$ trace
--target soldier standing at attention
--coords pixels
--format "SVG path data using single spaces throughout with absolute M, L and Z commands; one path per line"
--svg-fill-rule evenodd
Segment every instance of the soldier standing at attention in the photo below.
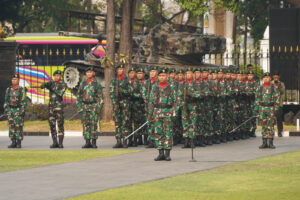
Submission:
M 77 95 L 77 105 L 79 109 L 79 112 L 83 112 L 82 113 L 83 135 L 85 139 L 86 143 L 82 148 L 97 148 L 96 141 L 98 137 L 97 133 L 97 129 L 99 122 L 100 112 L 104 103 L 104 98 L 102 88 L 100 83 L 94 78 L 95 74 L 94 68 L 91 66 L 86 69 L 86 78 L 80 83 Z M 90 140 L 92 140 L 92 145 L 90 141 Z
M 280 137 L 282 137 L 283 125 L 282 119 L 283 111 L 283 102 L 285 99 L 285 84 L 281 81 L 280 80 L 280 75 L 278 71 L 276 71 L 273 75 L 273 77 L 272 84 L 277 88 L 279 93 L 280 93 L 280 102 L 278 111 L 276 113 L 276 119 L 277 123 L 278 135 Z
M 53 74 L 54 78 L 54 80 L 50 80 L 50 81 L 41 85 L 41 89 L 47 88 L 50 92 L 49 97 L 49 117 L 48 121 L 50 128 L 53 144 L 49 147 L 52 148 L 63 148 L 64 131 L 63 100 L 63 96 L 65 92 L 66 88 L 65 84 L 62 80 L 62 73 L 60 70 L 56 70 Z M 58 124 L 58 130 L 56 130 L 56 121 Z M 59 142 L 59 144 L 57 140 L 57 136 L 58 136 Z
M 275 113 L 278 111 L 280 103 L 280 95 L 276 87 L 271 83 L 271 79 L 269 71 L 263 74 L 263 83 L 256 91 L 255 100 L 255 104 L 254 108 L 256 112 L 257 114 L 258 112 L 259 123 L 262 127 L 262 136 L 263 144 L 259 147 L 260 149 L 267 148 L 275 149 L 275 145 L 274 147 L 273 142 L 275 132 L 274 130 L 274 126 L 276 122 Z
M 14 74 L 11 81 L 12 82 L 12 86 L 8 87 L 5 94 L 4 108 L 4 112 L 6 113 L 8 118 L 9 134 L 9 138 L 11 139 L 12 143 L 7 147 L 10 148 L 21 148 L 21 140 L 23 140 L 23 132 L 24 120 L 25 112 L 27 104 L 27 96 L 26 98 L 27 89 L 19 86 L 19 74 Z
M 128 148 L 127 140 L 124 140 L 125 137 L 129 134 L 130 114 L 130 97 L 132 93 L 132 87 L 130 87 L 129 80 L 128 76 L 125 75 L 125 64 L 122 63 L 116 66 L 116 77 L 111 81 L 110 92 L 110 96 L 112 101 L 113 109 L 113 117 L 115 124 L 116 129 L 115 130 L 115 136 L 117 141 L 113 148 Z
M 158 68 L 157 66 L 150 66 L 149 71 L 149 78 L 146 82 L 146 89 L 144 95 L 144 99 L 146 107 L 147 114 L 149 112 L 148 108 L 149 108 L 150 95 L 152 90 L 153 85 L 157 82 Z M 148 146 L 147 144 L 146 148 L 154 148 L 155 143 L 154 140 L 154 128 L 152 124 L 150 123 L 148 123 Z
M 149 122 L 153 123 L 154 127 L 154 135 L 156 147 L 159 151 L 159 155 L 155 159 L 155 161 L 165 160 L 167 161 L 171 161 L 170 152 L 172 148 L 173 144 L 173 139 L 171 131 L 171 117 L 175 116 L 177 107 L 177 100 L 175 92 L 173 87 L 167 80 L 167 68 L 160 68 L 158 74 L 158 78 L 159 82 L 154 85 L 151 91 L 150 96 L 150 100 L 148 105 L 149 107 L 149 113 L 148 117 Z

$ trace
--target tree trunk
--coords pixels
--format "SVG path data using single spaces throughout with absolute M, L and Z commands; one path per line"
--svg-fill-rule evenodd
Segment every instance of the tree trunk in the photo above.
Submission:
M 107 40 L 106 47 L 106 55 L 108 59 L 114 62 L 115 60 L 115 19 L 114 4 L 114 0 L 107 0 L 107 8 L 106 29 Z M 112 120 L 112 103 L 110 98 L 110 94 L 109 90 L 111 81 L 114 76 L 114 71 L 113 66 L 109 63 L 111 62 L 107 62 L 107 66 L 105 66 L 105 68 L 104 75 L 105 79 L 104 100 L 103 119 L 106 123 L 107 122 Z
M 123 54 L 129 57 L 128 58 L 129 63 L 131 63 L 132 51 L 132 38 L 133 34 L 134 18 L 134 13 L 136 1 L 134 0 L 123 0 L 122 7 L 122 21 L 121 28 L 120 39 L 119 54 Z M 120 55 L 119 58 L 120 60 Z
M 246 14 L 245 16 L 245 22 L 244 26 L 245 24 L 244 39 L 244 65 L 248 64 L 247 63 L 247 41 L 248 27 L 248 19 Z

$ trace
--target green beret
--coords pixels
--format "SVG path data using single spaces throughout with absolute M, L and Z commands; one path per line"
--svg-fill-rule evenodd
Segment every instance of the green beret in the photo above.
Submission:
M 116 70 L 118 68 L 125 68 L 125 64 L 124 63 L 120 63 L 115 66 Z
M 191 71 L 192 72 L 193 72 L 193 68 L 189 67 L 187 67 L 185 72 Z
M 157 66 L 153 66 L 153 65 L 149 67 L 149 71 L 154 70 L 158 70 L 158 67 Z
M 184 74 L 185 72 L 185 70 L 183 69 L 178 69 L 177 72 L 177 74 L 181 74 L 179 73 Z
M 53 76 L 57 74 L 62 75 L 62 72 L 60 70 L 56 70 L 53 74 Z
M 194 72 L 198 71 L 201 72 L 201 68 L 194 68 L 193 71 Z
M 158 69 L 158 74 L 164 73 L 168 73 L 168 69 L 164 67 L 162 67 Z
M 176 69 L 175 68 L 171 68 L 170 70 L 169 68 L 169 73 L 176 73 Z
M 88 66 L 85 70 L 85 72 L 92 71 L 96 72 L 95 71 L 93 66 Z
M 204 68 L 200 71 L 205 72 L 209 72 L 209 69 L 208 68 Z
M 270 73 L 271 72 L 265 72 L 263 75 L 263 77 L 267 76 L 271 76 Z
M 213 69 L 211 73 L 218 73 L 220 71 L 217 69 Z
M 145 73 L 145 72 L 144 68 L 140 68 L 142 67 L 138 68 L 137 68 L 136 72 L 139 73 L 137 72 L 141 72 Z
M 20 78 L 19 74 L 15 74 L 12 76 L 12 80 L 14 78 L 18 78 L 19 79 Z
M 222 73 L 226 73 L 226 69 L 221 68 L 218 70 L 218 74 L 220 71 Z
M 128 73 L 132 71 L 136 71 L 137 70 L 133 67 L 130 67 L 128 71 Z

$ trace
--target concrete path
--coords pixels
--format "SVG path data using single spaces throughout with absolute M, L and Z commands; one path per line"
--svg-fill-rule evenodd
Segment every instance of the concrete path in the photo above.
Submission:
M 138 147 L 142 152 L 76 162 L 34 168 L 9 172 L 0 173 L 0 199 L 28 200 L 61 199 L 118 187 L 164 178 L 181 174 L 190 173 L 226 165 L 232 163 L 239 162 L 282 153 L 296 150 L 300 150 L 300 137 L 295 137 L 275 138 L 275 145 L 278 147 L 274 150 L 259 150 L 258 147 L 261 142 L 261 138 L 258 138 L 240 141 L 236 141 L 204 148 L 199 148 L 195 149 L 195 157 L 198 162 L 189 162 L 191 155 L 190 149 L 181 149 L 180 146 L 175 147 L 171 154 L 173 160 L 169 162 L 164 161 L 156 162 L 152 160 L 157 154 L 157 150 Z M 24 149 L 48 149 L 50 142 L 50 137 L 26 137 L 23 143 Z M 67 137 L 65 141 L 65 149 L 79 149 L 83 142 L 82 138 L 74 137 Z M 114 142 L 114 138 L 109 136 L 100 138 L 100 149 L 110 149 Z M 0 137 L 0 149 L 5 149 L 9 141 L 7 137 Z

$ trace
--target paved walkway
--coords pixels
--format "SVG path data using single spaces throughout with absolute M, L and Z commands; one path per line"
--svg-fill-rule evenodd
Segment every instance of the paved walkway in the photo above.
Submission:
M 191 153 L 190 149 L 181 149 L 180 146 L 175 147 L 171 153 L 173 161 L 169 162 L 164 161 L 158 162 L 152 160 L 157 155 L 157 151 L 153 149 L 137 148 L 143 150 L 141 152 L 77 162 L 47 166 L 9 172 L 0 173 L 0 199 L 28 200 L 53 199 L 61 199 L 132 184 L 165 178 L 167 177 L 204 170 L 226 165 L 231 163 L 245 161 L 258 158 L 282 153 L 300 149 L 300 137 L 275 138 L 275 145 L 278 147 L 274 150 L 259 150 L 258 147 L 261 142 L 261 138 L 258 138 L 240 141 L 236 141 L 225 144 L 216 145 L 209 147 L 195 149 L 195 155 L 197 162 L 189 162 Z M 38 137 L 28 136 L 23 143 L 24 149 L 47 149 L 50 142 L 50 137 Z M 82 138 L 76 137 L 66 137 L 65 144 L 66 149 L 79 149 L 83 142 Z M 109 136 L 100 138 L 100 149 L 110 149 L 114 142 L 114 138 Z M 5 149 L 9 141 L 7 137 L 0 137 L 0 149 Z

